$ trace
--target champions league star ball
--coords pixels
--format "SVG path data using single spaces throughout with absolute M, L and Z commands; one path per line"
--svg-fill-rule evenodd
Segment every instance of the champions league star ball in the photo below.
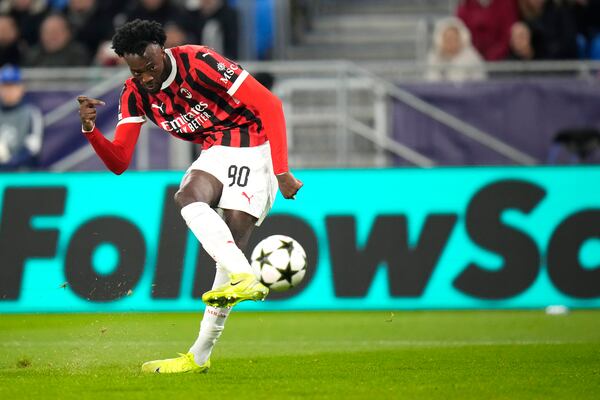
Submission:
M 260 242 L 254 249 L 251 256 L 252 266 L 257 277 L 260 277 L 261 282 L 271 290 L 276 291 L 284 291 L 296 286 L 300 283 L 304 276 L 306 271 L 306 253 L 299 243 L 295 240 L 287 236 L 281 235 L 274 235 L 268 237 Z

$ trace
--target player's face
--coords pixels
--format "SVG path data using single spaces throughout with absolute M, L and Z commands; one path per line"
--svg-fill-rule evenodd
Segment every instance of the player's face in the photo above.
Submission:
M 149 93 L 157 93 L 160 89 L 162 84 L 166 79 L 170 70 L 170 64 L 168 64 L 167 58 L 163 48 L 156 44 L 151 44 L 146 47 L 145 53 L 141 56 L 136 54 L 125 54 L 124 58 L 129 67 L 134 79 L 140 83 Z

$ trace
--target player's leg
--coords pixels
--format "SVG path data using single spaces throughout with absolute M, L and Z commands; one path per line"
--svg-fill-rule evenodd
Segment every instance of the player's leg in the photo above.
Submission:
M 205 372 L 210 366 L 210 353 L 221 334 L 231 306 L 241 300 L 264 298 L 269 290 L 257 281 L 247 260 L 240 249 L 246 247 L 251 233 L 258 219 L 249 214 L 234 209 L 225 211 L 223 220 L 212 208 L 220 205 L 223 195 L 223 177 L 218 174 L 222 170 L 219 156 L 214 155 L 218 153 L 208 151 L 195 162 L 182 181 L 180 188 L 174 199 L 181 208 L 181 213 L 190 228 L 210 255 L 217 261 L 217 269 L 213 289 L 219 289 L 216 305 L 221 305 L 223 300 L 234 298 L 235 302 L 231 303 L 225 302 L 223 307 L 206 306 L 205 312 L 198 338 L 187 354 L 171 359 L 151 361 L 142 365 L 142 371 L 162 373 Z M 246 275 L 242 282 L 230 287 L 231 276 L 238 277 Z M 247 266 L 247 273 L 229 274 L 233 268 Z M 232 289 L 236 292 L 232 294 L 228 290 Z M 256 293 L 262 294 L 257 298 Z
M 175 194 L 174 199 L 177 205 L 182 208 L 195 202 L 203 202 L 208 204 L 213 207 L 217 205 L 223 190 L 223 185 L 214 175 L 202 170 L 191 170 L 186 173 L 181 182 L 179 190 Z
M 225 209 L 223 217 L 225 222 L 231 231 L 235 241 L 239 248 L 245 251 L 248 245 L 249 240 L 258 220 L 257 218 L 241 210 Z
M 199 335 L 187 354 L 183 354 L 176 358 L 152 361 L 142 364 L 142 372 L 165 373 L 206 372 L 210 366 L 210 355 L 214 346 L 221 335 L 231 307 L 214 307 L 207 304 L 201 324 Z M 248 263 L 240 249 L 245 249 L 256 222 L 257 218 L 243 212 L 235 210 L 225 210 L 223 219 L 211 209 L 212 213 L 208 212 L 186 221 L 204 246 L 206 246 L 205 236 L 208 236 L 208 246 L 214 246 L 215 238 L 210 236 L 221 236 L 232 242 L 234 246 L 240 253 L 246 263 Z M 185 177 L 175 199 L 182 208 L 182 214 L 186 217 L 183 210 L 190 206 L 197 207 L 200 202 L 199 208 L 216 206 L 220 198 L 222 190 L 222 183 L 209 173 L 199 170 L 192 170 Z M 230 285 L 230 273 L 218 263 L 212 289 Z M 200 235 L 196 234 L 196 230 L 201 230 Z
M 181 213 L 187 224 L 209 255 L 220 265 L 230 273 L 253 273 L 248 261 L 237 245 L 231 231 L 223 219 L 213 209 L 219 202 L 223 189 L 223 184 L 214 176 L 202 170 L 190 170 L 185 176 L 179 189 L 175 195 L 175 200 L 181 209 Z
M 229 307 L 214 307 L 207 304 L 200 324 L 200 328 L 198 336 L 188 352 L 194 355 L 195 362 L 199 365 L 206 363 L 209 359 L 212 351 L 224 328 L 228 316 L 231 310 Z M 229 282 L 229 275 L 226 270 L 217 264 L 215 278 L 212 287 L 213 289 Z
M 236 243 L 236 239 L 225 221 L 211 208 L 217 205 L 221 207 L 225 197 L 231 202 L 232 189 L 224 190 L 223 177 L 220 181 L 217 177 L 227 171 L 227 165 L 214 155 L 224 154 L 224 149 L 217 148 L 207 155 L 202 155 L 189 172 L 185 175 L 179 190 L 175 195 L 175 200 L 181 208 L 181 213 L 187 224 L 209 255 L 221 266 L 230 273 L 230 284 L 222 285 L 206 293 L 202 297 L 203 302 L 214 307 L 231 307 L 241 301 L 248 300 L 262 300 L 268 295 L 268 289 L 257 280 L 247 259 Z M 236 228 L 236 235 L 247 241 L 251 230 L 247 232 L 249 226 L 257 222 L 257 218 L 250 215 L 240 214 L 241 215 L 230 219 Z M 244 206 L 244 201 L 248 202 L 246 198 L 237 193 L 235 205 L 226 208 L 238 209 Z M 206 171 L 214 171 L 214 175 Z
M 268 289 L 258 281 L 251 269 L 251 273 L 243 273 L 231 275 L 232 280 L 222 285 L 218 286 L 207 292 L 201 297 L 206 304 L 216 307 L 231 307 L 241 301 L 248 300 L 263 300 L 268 293 Z M 259 219 L 243 211 L 234 209 L 224 209 L 224 219 L 234 238 L 236 244 L 240 249 L 245 249 L 251 234 L 258 220 Z
M 208 362 L 213 349 L 217 341 L 223 332 L 226 320 L 231 310 L 229 307 L 215 307 L 207 305 L 200 326 L 200 330 L 196 340 L 189 350 L 194 356 L 195 361 L 198 365 L 202 365 Z M 224 219 L 231 231 L 235 242 L 240 249 L 245 250 L 252 232 L 255 228 L 256 218 L 244 212 L 236 210 L 224 210 Z M 213 290 L 229 282 L 229 277 L 226 270 L 217 264 L 215 278 L 212 288 Z

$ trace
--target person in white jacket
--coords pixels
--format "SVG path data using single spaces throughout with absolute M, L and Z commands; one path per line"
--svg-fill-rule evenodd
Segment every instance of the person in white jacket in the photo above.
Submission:
M 43 119 L 41 111 L 35 106 L 25 100 L 26 89 L 18 67 L 11 65 L 5 65 L 0 70 L 0 171 L 36 168 L 38 164 L 38 157 L 41 150 L 43 135 Z
M 461 20 L 455 17 L 447 17 L 436 22 L 433 35 L 433 46 L 428 55 L 427 61 L 428 65 L 425 78 L 429 81 L 446 81 L 461 82 L 469 80 L 482 80 L 486 78 L 486 74 L 484 68 L 484 61 L 472 44 L 470 32 Z

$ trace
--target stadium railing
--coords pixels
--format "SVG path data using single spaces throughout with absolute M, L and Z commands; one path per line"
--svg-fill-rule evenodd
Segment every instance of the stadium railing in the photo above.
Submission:
M 267 73 L 273 75 L 275 83 L 272 89 L 284 101 L 290 146 L 290 160 L 298 167 L 330 167 L 383 166 L 392 165 L 398 156 L 409 164 L 425 167 L 433 166 L 437 162 L 392 138 L 390 126 L 390 103 L 399 101 L 493 151 L 503 155 L 516 164 L 531 165 L 537 161 L 493 136 L 455 117 L 399 87 L 398 83 L 422 81 L 426 64 L 401 62 L 356 63 L 345 61 L 296 61 L 292 62 L 247 62 L 242 64 L 252 73 Z M 59 89 L 99 97 L 119 90 L 129 73 L 126 69 L 82 68 L 66 69 L 26 69 L 24 75 L 30 89 L 43 96 Z M 600 69 L 600 62 L 563 62 L 501 63 L 486 64 L 485 69 L 491 79 L 504 79 L 522 74 L 555 74 L 583 79 L 594 79 Z M 169 157 L 168 167 L 176 169 L 183 168 L 191 161 L 192 154 L 187 143 L 170 140 L 168 156 L 152 154 L 151 145 L 143 134 L 134 167 L 138 169 L 152 169 L 151 157 Z M 83 146 L 53 163 L 49 168 L 60 171 L 77 169 L 82 162 L 95 156 L 89 146 Z M 77 104 L 73 98 L 45 112 L 45 122 L 48 129 L 52 129 L 53 124 L 68 118 L 77 121 Z M 76 129 L 65 134 L 79 135 Z

